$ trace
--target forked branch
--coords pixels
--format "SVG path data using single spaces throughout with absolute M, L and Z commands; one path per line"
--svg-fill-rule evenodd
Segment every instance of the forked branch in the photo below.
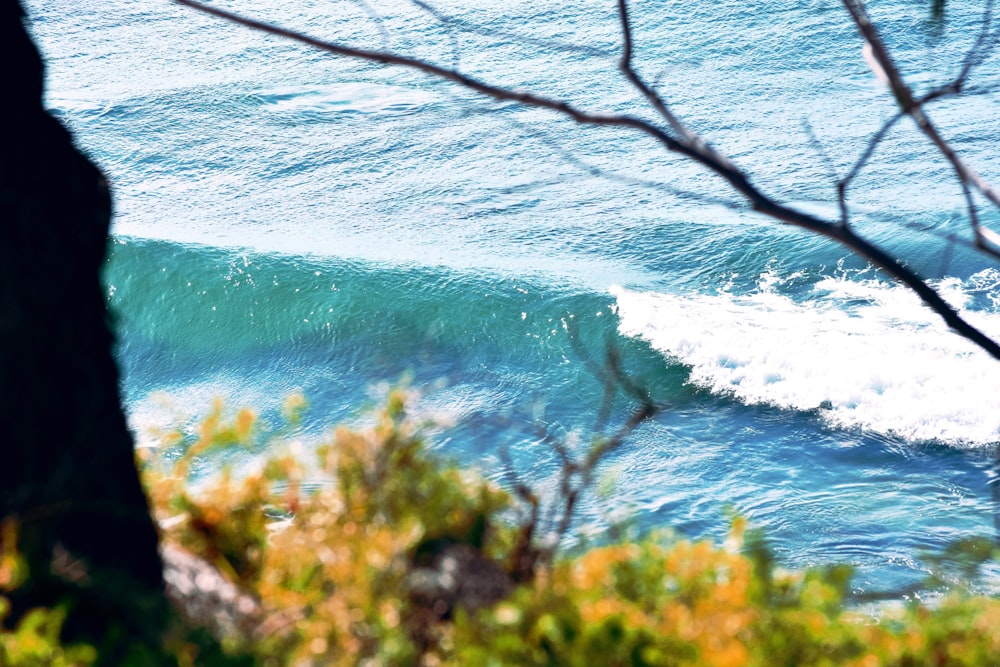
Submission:
M 902 114 L 911 117 L 917 127 L 937 149 L 950 165 L 963 191 L 976 248 L 1000 259 L 1000 235 L 981 225 L 970 189 L 975 189 L 996 207 L 1000 208 L 1000 193 L 961 158 L 948 141 L 941 135 L 924 108 L 928 102 L 946 95 L 960 93 L 972 69 L 983 60 L 997 42 L 991 33 L 992 13 L 992 0 L 987 4 L 980 33 L 966 57 L 958 76 L 952 81 L 919 99 L 905 82 L 888 49 L 869 17 L 863 0 L 842 0 L 865 43 L 865 49 L 872 61 L 876 75 L 883 78 L 892 91 Z M 850 176 L 857 175 L 857 166 Z
M 363 49 L 323 40 L 220 9 L 196 0 L 174 0 L 179 3 L 243 26 L 299 42 L 336 55 L 416 70 L 495 99 L 553 111 L 584 125 L 620 127 L 645 134 L 667 149 L 694 161 L 721 178 L 746 200 L 753 211 L 835 240 L 912 290 L 956 332 L 1000 360 L 1000 344 L 969 323 L 924 280 L 895 257 L 861 236 L 839 220 L 829 221 L 779 203 L 753 185 L 748 175 L 689 130 L 674 116 L 660 96 L 643 82 L 632 68 L 633 37 L 625 0 L 619 0 L 619 15 L 623 32 L 624 52 L 620 65 L 624 74 L 667 122 L 674 134 L 644 119 L 627 114 L 595 113 L 581 109 L 566 101 L 526 91 L 495 85 L 422 59 L 409 57 L 394 52 Z M 859 12 L 858 27 L 865 26 L 861 34 L 873 34 L 876 57 L 891 73 L 890 80 L 904 111 L 916 119 L 925 116 L 899 74 L 865 14 Z M 959 159 L 943 140 L 937 137 L 936 143 L 952 164 L 963 183 L 969 183 L 1000 207 L 1000 196 Z M 977 228 L 977 245 L 1000 256 L 990 231 Z M 937 136 L 928 119 L 920 128 L 929 136 Z M 843 0 L 848 7 L 863 7 L 859 0 Z

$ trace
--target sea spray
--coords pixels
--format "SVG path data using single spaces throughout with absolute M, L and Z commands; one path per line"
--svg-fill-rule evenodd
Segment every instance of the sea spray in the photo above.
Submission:
M 611 288 L 618 307 L 621 334 L 643 338 L 672 361 L 691 367 L 690 384 L 750 404 L 770 405 L 792 410 L 816 411 L 832 426 L 865 430 L 917 442 L 933 441 L 959 446 L 986 448 L 1000 440 L 1000 395 L 996 391 L 996 369 L 988 356 L 951 331 L 907 289 L 875 279 L 857 280 L 844 275 L 818 280 L 805 298 L 785 295 L 774 288 L 772 274 L 764 274 L 757 289 L 746 293 L 670 294 Z M 985 283 L 995 282 L 996 271 L 988 270 L 963 283 L 953 279 L 937 285 L 961 309 Z M 991 335 L 1000 335 L 1000 314 L 992 310 L 971 312 L 963 308 L 963 314 Z

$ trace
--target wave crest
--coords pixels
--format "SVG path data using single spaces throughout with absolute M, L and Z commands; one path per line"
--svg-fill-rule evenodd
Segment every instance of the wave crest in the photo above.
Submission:
M 906 288 L 844 275 L 819 280 L 804 299 L 781 294 L 779 282 L 769 273 L 761 277 L 757 290 L 747 294 L 679 295 L 634 291 L 615 286 L 610 292 L 616 297 L 622 335 L 646 339 L 658 352 L 690 368 L 690 384 L 717 394 L 728 395 L 748 404 L 765 404 L 795 410 L 816 410 L 831 426 L 857 428 L 918 442 L 934 441 L 962 447 L 982 447 L 1000 441 L 1000 397 L 996 361 L 950 330 Z M 995 308 L 1000 273 L 990 268 L 965 281 L 945 279 L 936 286 L 973 323 L 995 337 L 1000 337 L 1000 315 Z M 985 301 L 994 307 L 971 310 Z

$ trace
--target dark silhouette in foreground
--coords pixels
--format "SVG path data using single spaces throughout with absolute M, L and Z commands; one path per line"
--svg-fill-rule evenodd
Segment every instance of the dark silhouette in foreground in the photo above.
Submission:
M 0 37 L 10 66 L 4 72 L 6 118 L 0 122 L 0 518 L 9 517 L 17 523 L 19 549 L 29 565 L 30 579 L 13 594 L 15 615 L 32 606 L 68 602 L 75 608 L 67 633 L 90 639 L 102 638 L 110 624 L 120 624 L 118 633 L 133 639 L 158 627 L 165 609 L 158 537 L 136 469 L 132 439 L 120 404 L 118 368 L 112 355 L 113 339 L 100 274 L 106 256 L 112 202 L 104 175 L 74 147 L 70 133 L 42 108 L 44 65 L 25 28 L 24 12 L 17 0 L 0 0 Z

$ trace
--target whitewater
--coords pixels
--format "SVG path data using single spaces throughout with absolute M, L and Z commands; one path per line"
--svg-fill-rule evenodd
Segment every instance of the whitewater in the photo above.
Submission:
M 858 593 L 913 587 L 928 573 L 920 554 L 962 536 L 994 533 L 993 460 L 1000 437 L 1000 365 L 949 330 L 914 297 L 832 243 L 749 213 L 723 182 L 638 134 L 614 128 L 584 128 L 551 113 L 493 101 L 414 72 L 343 59 L 203 16 L 164 0 L 30 0 L 31 29 L 48 63 L 47 105 L 109 176 L 117 204 L 106 284 L 117 321 L 126 406 L 140 447 L 155 446 L 164 426 L 193 429 L 218 397 L 232 407 L 251 406 L 275 424 L 286 396 L 303 391 L 311 406 L 295 437 L 314 442 L 339 421 L 354 421 L 380 384 L 405 378 L 422 392 L 419 414 L 436 420 L 435 448 L 502 481 L 501 451 L 539 489 L 551 486 L 558 460 L 545 437 L 585 441 L 598 420 L 603 387 L 587 366 L 611 344 L 665 410 L 631 435 L 605 468 L 611 495 L 585 503 L 579 530 L 599 534 L 608 521 L 628 515 L 639 531 L 669 527 L 691 537 L 721 537 L 733 511 L 763 529 L 782 562 L 792 567 L 839 561 L 855 565 Z M 723 0 L 710 3 L 633 3 L 637 65 L 683 119 L 748 172 L 768 195 L 828 218 L 837 216 L 835 185 L 895 108 L 861 56 L 861 42 L 839 4 L 783 0 L 760 7 Z M 439 16 L 403 1 L 273 3 L 233 0 L 218 5 L 351 46 L 395 49 L 496 83 L 555 96 L 589 110 L 656 116 L 616 70 L 621 40 L 613 2 L 438 2 Z M 906 260 L 975 325 L 1000 338 L 1000 266 L 948 238 L 968 236 L 962 195 L 942 160 L 911 127 L 899 122 L 851 188 L 850 202 L 858 230 Z M 909 82 L 920 91 L 947 81 L 975 37 L 983 5 L 949 0 L 945 24 L 933 25 L 921 4 L 887 0 L 870 7 Z M 1000 182 L 997 58 L 988 58 L 977 71 L 978 93 L 936 103 L 928 111 L 960 152 L 989 182 Z M 620 398 L 611 421 L 625 419 L 630 405 Z M 984 223 L 998 225 L 997 212 L 981 207 Z

